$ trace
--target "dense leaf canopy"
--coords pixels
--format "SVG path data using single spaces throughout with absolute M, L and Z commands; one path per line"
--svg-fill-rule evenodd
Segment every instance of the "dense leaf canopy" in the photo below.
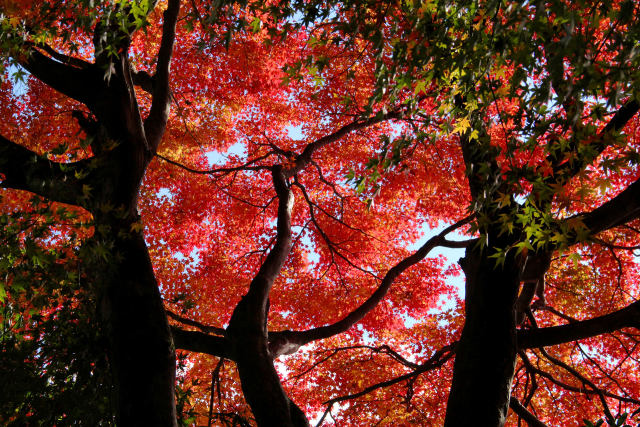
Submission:
M 0 0 L 0 187 L 0 321 L 0 383 L 0 421 L 11 424 L 136 424 L 165 402 L 170 408 L 150 421 L 191 425 L 302 425 L 309 422 L 342 425 L 545 425 L 584 425 L 585 421 L 631 422 L 640 409 L 639 369 L 640 283 L 637 256 L 640 245 L 640 103 L 640 7 L 635 1 L 363 1 L 235 2 L 123 0 L 114 1 Z

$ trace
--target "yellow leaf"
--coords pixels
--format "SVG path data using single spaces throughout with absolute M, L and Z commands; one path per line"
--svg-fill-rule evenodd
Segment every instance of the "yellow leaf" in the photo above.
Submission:
M 469 129 L 471 125 L 468 119 L 466 117 L 461 119 L 456 123 L 456 124 L 453 131 L 455 133 L 463 134 L 465 132 Z

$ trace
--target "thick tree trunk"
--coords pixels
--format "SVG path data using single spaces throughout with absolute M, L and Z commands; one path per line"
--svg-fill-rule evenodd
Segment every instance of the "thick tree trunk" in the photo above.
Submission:
M 144 239 L 140 232 L 132 232 L 130 228 L 113 229 L 113 235 L 121 234 L 116 240 L 109 256 L 113 257 L 111 262 L 105 263 L 97 270 L 95 279 L 99 296 L 99 310 L 109 346 L 109 358 L 112 370 L 118 425 L 127 426 L 176 426 L 176 419 L 174 390 L 175 384 L 175 352 L 167 320 Z
M 514 306 L 518 290 L 519 273 L 516 262 L 511 258 L 506 259 L 504 266 L 495 267 L 495 260 L 487 258 L 487 251 L 481 252 L 477 249 L 470 248 L 461 262 L 466 278 L 466 314 L 465 323 L 456 352 L 452 385 L 448 401 L 445 423 L 446 427 L 471 426 L 504 426 L 509 405 L 510 391 L 515 365 L 517 350 Z
M 93 239 L 96 243 L 105 245 L 107 261 L 95 260 L 94 280 L 103 328 L 107 337 L 119 426 L 176 426 L 175 391 L 175 350 L 168 322 L 144 237 L 140 229 L 140 219 L 137 213 L 137 199 L 140 185 L 150 158 L 144 143 L 115 126 L 107 132 L 119 143 L 116 148 L 107 153 L 96 173 L 100 175 L 92 210 L 96 224 L 96 231 Z M 116 117 L 118 110 L 111 114 Z

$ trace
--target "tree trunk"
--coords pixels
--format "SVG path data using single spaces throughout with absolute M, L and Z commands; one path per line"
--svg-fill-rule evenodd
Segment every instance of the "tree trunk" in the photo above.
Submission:
M 100 175 L 95 192 L 92 211 L 96 225 L 93 242 L 105 245 L 106 260 L 95 260 L 94 280 L 102 324 L 109 346 L 109 356 L 114 384 L 118 426 L 176 426 L 175 391 L 175 350 L 168 322 L 148 251 L 140 226 L 140 220 L 137 210 L 137 199 L 140 185 L 151 155 L 145 148 L 145 143 L 114 125 L 106 131 L 118 144 L 113 150 L 107 153 L 96 173 Z M 111 116 L 125 115 L 124 110 L 107 110 Z M 119 105 L 115 100 L 108 105 Z M 120 122 L 125 122 L 126 117 L 122 117 Z
M 258 426 L 299 427 L 305 427 L 309 425 L 305 415 L 294 402 L 290 400 L 283 389 L 277 372 L 273 363 L 273 358 L 268 349 L 268 340 L 266 326 L 266 308 L 252 298 L 252 295 L 245 295 L 234 311 L 227 333 L 232 346 L 232 351 L 240 377 L 243 394 L 253 413 Z
M 108 350 L 114 384 L 114 400 L 117 406 L 117 425 L 128 426 L 176 426 L 175 397 L 175 352 L 168 323 L 144 239 L 140 232 L 132 232 L 130 227 L 121 226 L 112 230 L 114 235 L 118 235 L 110 252 L 111 262 L 104 263 L 97 269 L 95 277 L 99 299 L 99 310 L 109 346 Z
M 459 343 L 457 347 L 452 384 L 448 401 L 445 423 L 446 427 L 471 426 L 504 426 L 509 405 L 511 383 L 514 373 L 517 350 L 514 306 L 518 290 L 519 272 L 514 257 L 508 257 L 503 266 L 495 266 L 495 260 L 487 257 L 487 250 L 482 252 L 476 248 L 469 248 L 464 258 L 460 261 L 466 277 L 465 323 Z

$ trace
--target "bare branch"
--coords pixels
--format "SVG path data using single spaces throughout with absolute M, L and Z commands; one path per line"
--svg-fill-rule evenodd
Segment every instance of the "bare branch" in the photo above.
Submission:
M 359 228 L 352 226 L 325 209 L 323 207 L 312 201 L 307 192 L 305 187 L 296 179 L 294 182 L 295 185 L 300 188 L 306 201 L 309 206 L 311 215 L 315 220 L 315 216 L 313 213 L 313 207 L 318 208 L 317 209 L 329 218 L 335 221 L 345 227 L 353 231 L 355 231 L 369 238 L 377 241 L 382 242 L 380 239 L 374 236 Z M 319 224 L 314 222 L 315 226 L 320 229 Z
M 631 395 L 620 382 L 617 378 L 615 378 L 612 374 L 616 369 L 620 367 L 625 359 L 622 359 L 614 369 L 610 372 L 603 368 L 598 361 L 594 359 L 594 357 L 590 356 L 578 342 L 576 346 L 579 350 L 583 358 L 587 359 L 591 364 L 595 368 L 603 374 L 611 383 L 615 384 L 618 388 L 627 398 Z
M 346 346 L 323 350 L 317 353 L 320 354 L 329 353 L 329 354 L 320 358 L 311 365 L 302 371 L 291 376 L 284 383 L 298 379 L 306 375 L 313 370 L 342 351 L 364 349 L 368 349 L 377 354 L 386 354 L 397 362 L 411 369 L 418 369 L 420 365 L 406 359 L 387 345 L 376 347 L 365 345 L 355 345 L 351 346 Z
M 599 398 L 603 407 L 607 420 L 611 425 L 615 422 L 614 418 L 608 406 L 605 396 L 605 392 L 598 387 L 591 381 L 580 373 L 575 369 L 562 361 L 550 355 L 541 347 L 540 351 L 546 359 L 568 372 L 583 383 L 591 388 Z M 610 396 L 613 394 L 608 392 L 608 396 L 619 398 L 617 395 Z
M 525 368 L 530 365 L 530 362 L 527 355 L 525 351 L 520 351 L 519 353 L 520 357 L 524 360 L 524 367 L 526 371 L 527 375 L 527 379 L 531 381 L 531 386 L 525 398 L 523 403 L 525 407 L 529 405 L 535 394 L 538 388 L 538 382 L 535 373 L 529 371 Z
M 338 140 L 353 131 L 364 128 L 388 120 L 401 117 L 398 112 L 389 112 L 389 113 L 364 120 L 357 120 L 349 124 L 342 127 L 335 132 L 327 136 L 321 138 L 307 145 L 301 154 L 296 157 L 294 168 L 284 170 L 285 177 L 290 178 L 299 172 L 312 162 L 312 156 L 315 151 L 329 144 Z M 273 150 L 266 154 L 250 161 L 241 166 L 229 168 L 218 168 L 207 170 L 200 170 L 189 167 L 156 153 L 156 156 L 167 162 L 190 172 L 198 174 L 223 174 L 245 170 L 254 170 L 252 171 L 272 169 L 272 166 L 252 165 L 273 155 L 278 153 Z M 144 89 L 155 85 L 155 78 L 143 72 L 139 79 L 135 73 L 134 80 Z
M 375 239 L 375 237 L 368 235 L 365 231 L 353 227 L 335 217 L 311 201 L 306 191 L 305 187 L 296 180 L 294 183 L 298 188 L 300 188 L 304 198 L 309 207 L 309 210 L 311 221 L 327 245 L 331 253 L 333 260 L 333 255 L 335 254 L 353 268 L 358 270 L 365 274 L 372 276 L 376 279 L 379 279 L 374 273 L 363 268 L 357 265 L 353 262 L 345 255 L 338 250 L 337 246 L 327 234 L 318 222 L 314 212 L 314 207 L 316 207 L 326 215 L 348 228 Z
M 311 163 L 315 168 L 317 170 L 320 181 L 331 188 L 334 194 L 340 201 L 341 210 L 341 214 L 342 216 L 343 203 L 344 196 L 338 191 L 336 184 L 333 183 L 328 181 L 324 176 L 321 168 L 315 161 L 311 160 Z
M 240 166 L 224 168 L 218 168 L 207 170 L 202 170 L 194 169 L 156 153 L 155 156 L 166 162 L 192 173 L 206 175 L 222 174 L 223 175 L 235 172 L 244 171 L 251 171 L 270 170 L 272 166 L 258 165 L 252 166 L 253 164 L 265 159 L 272 154 L 271 152 L 254 159 Z
M 545 305 L 538 308 L 541 310 L 548 311 L 556 316 L 561 318 L 565 320 L 570 323 L 580 322 L 576 319 L 561 312 L 553 307 L 548 305 Z
M 348 400 L 352 400 L 370 393 L 378 389 L 389 387 L 398 383 L 409 380 L 425 372 L 438 368 L 452 358 L 455 353 L 455 347 L 457 342 L 445 346 L 435 352 L 431 358 L 421 364 L 414 370 L 408 373 L 389 380 L 377 383 L 365 388 L 359 392 L 334 398 L 323 403 L 328 406 L 325 412 L 319 421 L 316 427 L 321 425 L 334 404 Z
M 629 246 L 613 244 L 614 243 L 609 243 L 601 239 L 597 238 L 593 238 L 594 242 L 611 250 L 615 249 L 622 250 L 633 251 L 638 250 L 640 249 L 640 245 Z
M 523 357 L 524 352 L 520 352 L 521 359 L 525 365 L 527 370 L 540 376 L 548 380 L 554 384 L 566 390 L 587 395 L 596 395 L 600 394 L 622 402 L 632 403 L 640 405 L 640 401 L 629 397 L 621 396 L 617 395 L 606 390 L 601 390 L 594 386 L 596 388 L 586 388 L 584 385 L 589 385 L 590 381 L 584 382 L 583 381 L 583 386 L 576 386 L 568 384 L 557 379 L 549 373 L 535 366 L 529 361 L 527 357 Z M 582 376 L 578 374 L 577 378 L 581 381 Z

